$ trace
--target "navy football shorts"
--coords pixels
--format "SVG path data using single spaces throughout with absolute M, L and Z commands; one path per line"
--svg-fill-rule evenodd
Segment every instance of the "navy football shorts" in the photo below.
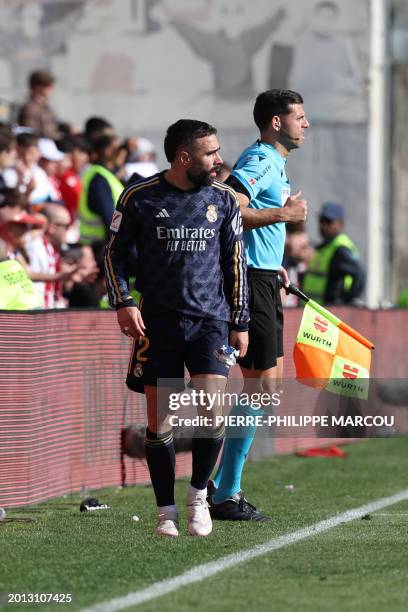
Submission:
M 229 327 L 227 322 L 213 319 L 193 317 L 173 312 L 156 312 L 148 311 L 144 303 L 142 311 L 142 315 L 146 328 L 144 337 L 134 341 L 126 382 L 127 386 L 132 390 L 143 393 L 144 385 L 157 386 L 157 379 L 184 379 L 185 366 L 191 376 L 202 374 L 216 374 L 228 377 L 229 367 L 218 361 L 214 355 L 215 351 L 228 343 Z

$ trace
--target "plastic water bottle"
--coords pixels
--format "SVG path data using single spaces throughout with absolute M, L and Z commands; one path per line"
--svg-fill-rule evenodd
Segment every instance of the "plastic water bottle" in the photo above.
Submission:
M 230 367 L 236 364 L 236 359 L 239 355 L 239 351 L 235 349 L 235 348 L 231 346 L 226 346 L 224 345 L 219 349 L 213 352 L 218 361 Z

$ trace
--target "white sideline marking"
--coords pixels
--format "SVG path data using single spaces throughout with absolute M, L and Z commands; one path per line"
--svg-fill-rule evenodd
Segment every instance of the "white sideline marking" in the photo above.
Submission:
M 408 512 L 404 513 L 395 513 L 389 512 L 391 513 L 376 513 L 376 517 L 380 516 L 383 517 L 393 517 L 408 516 Z
M 408 499 L 408 490 L 404 490 L 391 496 L 377 500 L 360 507 L 352 509 L 294 532 L 275 538 L 247 550 L 241 550 L 213 561 L 195 567 L 178 576 L 155 583 L 145 589 L 83 609 L 83 612 L 114 612 L 149 601 L 175 591 L 184 586 L 199 582 L 242 563 L 310 537 L 322 533 L 339 525 L 360 518 L 366 514 L 382 509 Z

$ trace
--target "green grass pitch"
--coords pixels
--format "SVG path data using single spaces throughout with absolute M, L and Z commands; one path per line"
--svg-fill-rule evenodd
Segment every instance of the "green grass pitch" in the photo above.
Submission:
M 348 458 L 300 458 L 293 456 L 275 457 L 259 463 L 249 463 L 245 468 L 244 489 L 248 498 L 273 516 L 273 522 L 260 524 L 216 522 L 212 536 L 203 539 L 188 537 L 184 507 L 187 480 L 177 482 L 177 499 L 181 515 L 181 535 L 177 540 L 158 538 L 153 534 L 155 515 L 152 488 L 142 486 L 92 492 L 101 502 L 109 504 L 111 509 L 88 513 L 79 513 L 79 504 L 85 495 L 74 495 L 31 507 L 8 510 L 8 520 L 0 523 L 0 608 L 7 610 L 75 610 L 134 592 L 161 580 L 173 577 L 195 566 L 266 541 L 407 488 L 408 458 L 408 438 L 366 440 L 346 447 Z M 210 578 L 128 610 L 171 612 L 176 611 L 230 611 L 244 608 L 263 611 L 344 612 L 402 612 L 408 609 L 408 500 L 374 513 L 366 520 L 356 520 L 235 567 Z M 73 604 L 7 604 L 8 593 L 72 593 Z M 141 518 L 138 523 L 131 519 L 135 513 Z M 295 485 L 292 490 L 284 489 L 287 484 Z

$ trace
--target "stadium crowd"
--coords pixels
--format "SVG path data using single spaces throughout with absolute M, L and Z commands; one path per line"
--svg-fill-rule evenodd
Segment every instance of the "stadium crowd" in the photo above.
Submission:
M 61 122 L 54 113 L 49 100 L 55 83 L 54 76 L 45 70 L 33 71 L 29 78 L 29 97 L 19 110 L 16 124 L 0 123 L 0 281 L 2 288 L 1 309 L 82 307 L 87 308 L 108 308 L 103 273 L 103 253 L 105 241 L 118 196 L 128 181 L 151 175 L 158 171 L 153 144 L 145 138 L 131 137 L 121 140 L 115 135 L 113 125 L 105 118 L 93 116 L 86 119 L 82 131 L 66 122 Z M 29 294 L 22 298 L 22 294 L 28 290 Z M 17 298 L 16 285 L 20 288 Z M 22 268 L 25 273 L 22 283 Z
M 53 75 L 43 70 L 35 70 L 29 77 L 29 95 L 18 111 L 16 124 L 0 123 L 0 281 L 3 295 L 0 307 L 4 309 L 39 308 L 108 308 L 103 269 L 103 251 L 116 203 L 124 187 L 137 179 L 148 177 L 158 172 L 154 146 L 148 139 L 134 135 L 121 139 L 115 133 L 114 127 L 108 119 L 96 116 L 87 117 L 81 129 L 58 119 L 50 103 L 55 81 Z M 336 295 L 320 295 L 324 303 L 347 303 L 359 298 L 362 292 L 364 276 L 357 260 L 356 250 L 343 240 L 337 253 L 349 255 L 344 262 L 335 261 L 336 269 L 327 265 L 327 249 L 314 251 L 303 222 L 288 227 L 284 264 L 288 268 L 290 279 L 296 284 L 301 284 L 311 263 L 315 272 L 323 259 L 328 276 L 337 274 L 340 284 Z M 11 261 L 17 261 L 33 284 L 26 299 L 15 298 L 15 284 L 21 285 L 21 279 L 17 282 L 9 270 L 17 268 Z M 342 280 L 346 273 L 350 289 L 350 277 L 356 275 L 355 292 L 343 291 Z M 331 207 L 337 214 L 336 219 L 324 219 L 323 230 L 334 221 L 343 221 L 342 210 Z M 225 163 L 220 171 L 219 180 L 227 179 L 231 168 Z M 298 305 L 296 297 L 286 296 L 283 303 L 286 307 Z M 323 235 L 323 246 L 334 238 Z M 309 275 L 308 287 L 314 289 L 314 282 Z

